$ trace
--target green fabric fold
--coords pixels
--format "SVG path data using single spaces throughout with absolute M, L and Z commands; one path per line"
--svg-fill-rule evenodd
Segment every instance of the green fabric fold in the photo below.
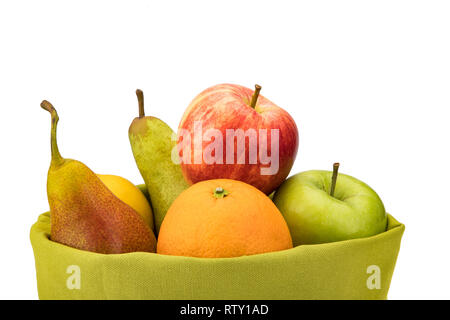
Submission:
M 371 237 L 316 245 L 305 245 L 282 251 L 235 258 L 203 258 L 181 257 L 139 252 L 124 254 L 106 255 L 78 250 L 49 240 L 50 228 L 50 213 L 43 213 L 32 227 L 30 235 L 35 257 L 38 291 L 40 299 L 386 299 L 405 227 L 389 215 L 387 231 Z

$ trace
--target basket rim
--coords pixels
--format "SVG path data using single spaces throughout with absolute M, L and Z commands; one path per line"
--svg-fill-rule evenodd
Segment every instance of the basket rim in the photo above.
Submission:
M 400 233 L 400 238 L 405 230 L 405 225 L 399 222 L 391 215 L 387 212 L 387 226 L 386 231 L 372 236 L 339 241 L 319 244 L 308 244 L 296 246 L 288 249 L 272 252 L 262 253 L 237 257 L 208 258 L 198 257 L 175 256 L 149 252 L 135 252 L 115 254 L 105 254 L 87 251 L 75 248 L 50 240 L 50 212 L 48 211 L 39 215 L 38 219 L 32 226 L 30 232 L 30 239 L 33 247 L 38 243 L 44 244 L 49 247 L 56 249 L 64 250 L 67 252 L 89 255 L 93 257 L 103 258 L 112 258 L 138 256 L 145 255 L 154 258 L 168 258 L 180 261 L 235 261 L 241 259 L 250 259 L 254 258 L 258 259 L 262 257 L 272 257 L 284 255 L 288 255 L 294 252 L 313 249 L 331 249 L 338 246 L 356 244 L 367 242 L 382 240 L 394 233 Z

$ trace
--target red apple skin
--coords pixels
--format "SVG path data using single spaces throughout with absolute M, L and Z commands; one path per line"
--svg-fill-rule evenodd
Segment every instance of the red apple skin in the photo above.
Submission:
M 209 88 L 202 92 L 190 103 L 183 116 L 178 129 L 179 152 L 182 138 L 180 132 L 183 128 L 191 133 L 191 164 L 181 162 L 182 172 L 187 182 L 191 184 L 205 180 L 226 178 L 243 181 L 254 186 L 268 195 L 277 188 L 287 177 L 291 169 L 297 154 L 299 137 L 297 127 L 294 120 L 287 112 L 270 101 L 260 94 L 254 109 L 250 104 L 254 91 L 242 86 L 231 84 L 221 84 Z M 245 131 L 250 128 L 255 129 L 258 135 L 259 142 L 259 129 L 267 129 L 267 146 L 270 155 L 271 138 L 270 129 L 279 129 L 279 169 L 277 173 L 272 175 L 261 175 L 261 167 L 269 167 L 270 165 L 261 163 L 259 155 L 256 164 L 249 164 L 249 141 L 245 138 L 245 164 L 237 164 L 235 159 L 234 164 L 226 164 L 226 129 L 241 129 Z M 203 158 L 201 164 L 194 164 L 194 121 L 202 121 L 203 133 L 210 128 L 221 130 L 223 138 L 223 164 L 206 164 Z M 201 153 L 211 141 L 203 141 Z M 235 141 L 235 149 L 238 141 Z

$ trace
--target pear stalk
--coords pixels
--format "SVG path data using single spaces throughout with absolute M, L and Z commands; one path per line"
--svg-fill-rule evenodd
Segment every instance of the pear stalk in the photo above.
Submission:
M 255 86 L 255 90 L 253 95 L 252 98 L 250 105 L 253 109 L 255 108 L 256 104 L 261 88 L 261 86 L 257 84 Z
M 332 196 L 333 198 L 334 194 L 337 180 L 339 165 L 341 164 L 337 163 L 334 163 L 333 166 L 333 172 L 331 185 L 330 192 L 330 196 Z
M 59 151 L 59 149 L 57 143 L 57 126 L 59 119 L 58 115 L 56 110 L 51 103 L 44 99 L 41 103 L 41 107 L 45 110 L 49 112 L 51 115 L 51 147 L 52 163 L 56 166 L 61 165 L 64 161 Z
M 139 118 L 141 118 L 145 117 L 144 102 L 144 98 L 143 91 L 137 88 L 136 93 L 139 105 Z

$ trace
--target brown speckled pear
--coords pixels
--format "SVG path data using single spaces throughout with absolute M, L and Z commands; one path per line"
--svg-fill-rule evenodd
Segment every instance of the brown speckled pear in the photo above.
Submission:
M 52 120 L 51 131 L 51 146 L 52 158 L 48 176 L 47 185 L 48 199 L 50 207 L 51 227 L 51 240 L 78 249 L 107 254 L 141 251 L 148 252 L 155 252 L 156 240 L 153 232 L 137 212 L 114 195 L 88 167 L 79 161 L 61 158 L 56 141 L 56 129 L 59 118 L 55 109 L 48 101 L 42 101 L 41 107 L 51 113 Z

